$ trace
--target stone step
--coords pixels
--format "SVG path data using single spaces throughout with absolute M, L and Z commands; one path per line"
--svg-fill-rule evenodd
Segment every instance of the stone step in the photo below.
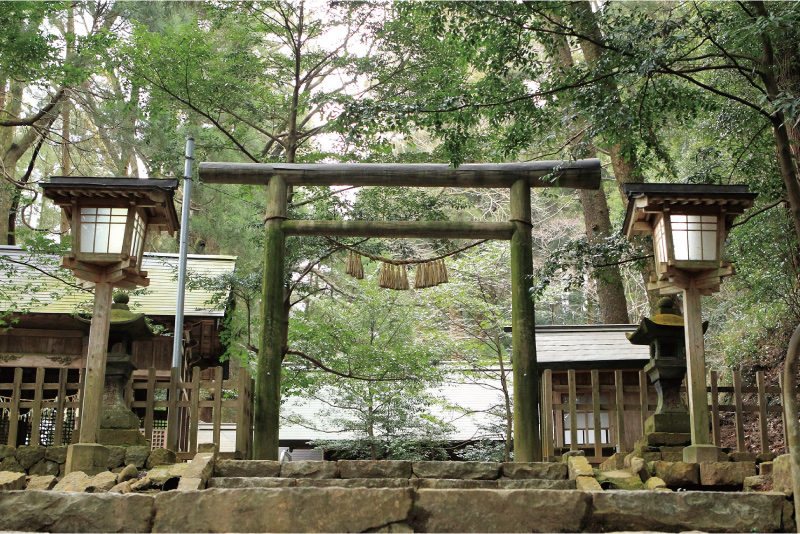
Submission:
M 208 482 L 208 488 L 272 488 L 311 487 L 322 488 L 327 487 L 350 488 L 403 488 L 424 489 L 534 489 L 573 490 L 577 487 L 574 480 L 522 479 L 516 480 L 510 479 L 488 480 L 442 479 L 402 478 L 371 478 L 327 479 L 271 477 L 213 477 Z
M 480 462 L 388 461 L 308 461 L 284 462 L 257 460 L 234 460 L 218 459 L 215 464 L 214 477 L 268 477 L 334 479 L 379 478 L 401 478 L 478 480 L 494 481 L 499 479 L 528 480 L 534 479 L 553 480 L 564 480 L 568 478 L 567 466 L 562 463 L 539 462 L 521 463 Z
M 46 491 L 0 491 L 0 531 L 99 532 L 595 532 L 628 531 L 676 532 L 689 531 L 716 532 L 788 532 L 793 530 L 791 502 L 782 494 L 706 492 L 602 491 L 598 492 L 531 490 L 320 488 L 291 487 L 287 488 L 211 489 L 200 491 L 168 491 L 155 494 L 98 494 Z

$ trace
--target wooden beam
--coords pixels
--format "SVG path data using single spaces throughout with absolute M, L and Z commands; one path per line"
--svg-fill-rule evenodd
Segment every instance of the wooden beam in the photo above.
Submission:
M 514 230 L 514 224 L 510 222 L 434 221 L 334 221 L 312 220 L 284 220 L 281 226 L 285 235 L 306 236 L 369 237 L 402 238 L 433 238 L 510 240 Z
M 509 188 L 520 179 L 530 187 L 560 187 L 582 189 L 598 189 L 600 185 L 600 162 L 597 158 L 573 161 L 545 161 L 522 163 L 490 164 L 464 164 L 455 169 L 446 164 L 369 164 L 365 163 L 333 164 L 277 164 L 201 162 L 199 166 L 199 178 L 206 183 L 219 183 L 267 185 L 272 177 L 279 176 L 290 186 L 384 186 L 490 188 Z

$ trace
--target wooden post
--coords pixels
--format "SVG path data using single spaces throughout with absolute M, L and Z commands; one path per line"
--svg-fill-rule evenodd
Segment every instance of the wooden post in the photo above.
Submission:
M 719 411 L 718 371 L 711 371 L 710 374 L 711 399 L 712 415 L 712 428 L 713 444 L 720 448 L 721 445 L 721 435 Z
M 86 370 L 84 381 L 83 407 L 81 413 L 81 420 L 80 443 L 98 443 L 99 432 L 105 385 L 105 375 L 108 339 L 110 324 L 110 308 L 112 300 L 112 284 L 104 280 L 95 282 L 94 304 L 89 336 Z
M 542 372 L 542 382 L 541 415 L 542 441 L 542 454 L 545 461 L 550 457 L 554 456 L 553 431 L 552 408 L 552 370 L 547 369 Z
M 685 322 L 685 342 L 687 361 L 687 387 L 691 426 L 691 439 L 692 445 L 709 445 L 710 443 L 707 391 L 705 379 L 706 373 L 705 364 L 700 295 L 700 290 L 694 287 L 690 287 L 683 290 L 683 298 Z
M 144 425 L 145 431 L 145 438 L 152 446 L 152 439 L 154 419 L 154 404 L 156 377 L 156 370 L 153 366 L 148 369 L 148 377 L 146 395 L 146 401 Z
M 769 446 L 767 408 L 765 376 L 763 371 L 758 371 L 756 374 L 758 393 L 759 423 L 761 448 L 761 452 L 766 453 L 770 452 Z
M 254 415 L 255 431 L 253 449 L 253 459 L 278 461 L 278 445 L 281 365 L 284 346 L 284 289 L 285 237 L 281 224 L 286 217 L 287 209 L 287 185 L 281 176 L 275 176 L 270 179 L 267 192 L 266 242 L 264 249 L 264 269 L 262 285 L 262 320 L 256 380 Z
M 192 370 L 192 376 L 190 393 L 191 397 L 190 416 L 189 443 L 189 452 L 193 454 L 197 454 L 197 439 L 199 424 L 199 412 L 200 390 L 200 368 L 195 366 Z
M 512 355 L 514 402 L 514 458 L 516 462 L 533 462 L 542 460 L 541 442 L 539 422 L 539 390 L 535 341 L 535 310 L 531 295 L 533 270 L 531 225 L 530 186 L 526 180 L 517 180 L 510 188 L 510 215 L 515 227 L 510 246 L 511 252 L 512 316 Z
M 34 400 L 32 408 L 30 443 L 30 445 L 35 446 L 40 444 L 41 422 L 41 415 L 43 395 L 43 390 L 45 369 L 39 366 L 36 370 L 34 396 Z
M 171 369 L 168 393 L 168 403 L 167 424 L 165 445 L 167 449 L 177 452 L 178 444 L 178 401 L 180 392 L 179 383 L 180 378 L 179 373 L 179 368 L 173 366 Z
M 214 389 L 214 402 L 212 410 L 212 431 L 213 441 L 219 448 L 220 444 L 222 411 L 223 385 L 223 369 L 220 365 L 215 368 Z
M 599 458 L 603 456 L 602 451 L 602 422 L 600 406 L 600 388 L 599 371 L 595 369 L 591 371 L 592 404 L 593 420 L 594 443 L 595 453 L 595 457 Z
M 649 415 L 648 392 L 648 380 L 645 372 L 643 369 L 639 371 L 639 385 L 641 418 L 640 416 L 641 424 L 641 433 L 644 434 L 645 422 Z
M 54 446 L 61 446 L 63 441 L 63 429 L 65 413 L 66 393 L 68 370 L 63 368 L 59 370 L 59 378 L 56 403 L 56 415 L 54 429 Z
M 733 373 L 734 398 L 735 410 L 735 421 L 736 427 L 735 431 L 737 440 L 737 450 L 740 452 L 747 452 L 745 440 L 745 436 L 743 411 L 742 387 L 741 382 L 741 372 L 738 370 L 734 370 Z
M 624 414 L 624 385 L 622 371 L 617 369 L 614 373 L 616 396 L 616 419 L 617 437 L 618 451 L 622 453 L 628 452 Z
M 568 400 L 570 424 L 570 451 L 574 451 L 578 450 L 577 427 L 577 410 L 576 373 L 575 369 L 568 369 Z
M 23 369 L 18 367 L 14 371 L 14 378 L 12 390 L 11 406 L 9 412 L 9 427 L 7 445 L 11 447 L 16 447 L 17 443 L 19 420 L 19 416 L 21 397 L 21 387 L 23 375 Z

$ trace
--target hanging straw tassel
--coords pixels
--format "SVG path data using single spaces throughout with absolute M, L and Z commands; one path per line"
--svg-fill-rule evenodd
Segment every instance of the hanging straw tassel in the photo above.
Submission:
M 397 289 L 402 290 L 409 290 L 410 288 L 409 282 L 407 274 L 407 270 L 405 265 L 402 265 L 400 269 L 399 286 Z
M 378 282 L 378 287 L 385 288 L 390 288 L 389 281 L 389 264 L 382 263 L 380 268 L 380 272 Z
M 353 259 L 353 253 L 351 250 L 346 261 L 344 272 L 347 274 L 352 276 L 353 272 L 352 273 Z
M 360 280 L 364 278 L 364 271 L 362 262 L 360 254 L 354 254 L 352 269 L 354 271 L 350 274 L 355 278 Z

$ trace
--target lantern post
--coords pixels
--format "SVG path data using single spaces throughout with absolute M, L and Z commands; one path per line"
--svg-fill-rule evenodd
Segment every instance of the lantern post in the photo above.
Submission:
M 49 182 L 41 185 L 45 195 L 63 210 L 69 222 L 72 239 L 71 251 L 61 259 L 61 266 L 71 270 L 84 286 L 94 288 L 94 306 L 90 330 L 81 415 L 79 444 L 69 446 L 66 471 L 94 472 L 107 469 L 103 459 L 109 452 L 98 443 L 103 400 L 111 302 L 113 288 L 131 289 L 149 284 L 146 271 L 140 270 L 147 232 L 162 230 L 174 233 L 179 227 L 173 201 L 177 180 L 116 178 L 52 177 Z
M 687 387 L 690 417 L 691 446 L 684 449 L 684 462 L 717 461 L 719 452 L 710 440 L 705 361 L 700 297 L 718 291 L 723 278 L 734 275 L 734 266 L 724 259 L 724 244 L 735 217 L 751 207 L 757 194 L 749 193 L 747 185 L 726 186 L 682 184 L 624 184 L 623 189 L 629 201 L 623 229 L 629 239 L 636 235 L 648 235 L 652 236 L 656 271 L 647 287 L 666 295 L 683 294 L 685 328 L 684 332 L 687 367 Z

